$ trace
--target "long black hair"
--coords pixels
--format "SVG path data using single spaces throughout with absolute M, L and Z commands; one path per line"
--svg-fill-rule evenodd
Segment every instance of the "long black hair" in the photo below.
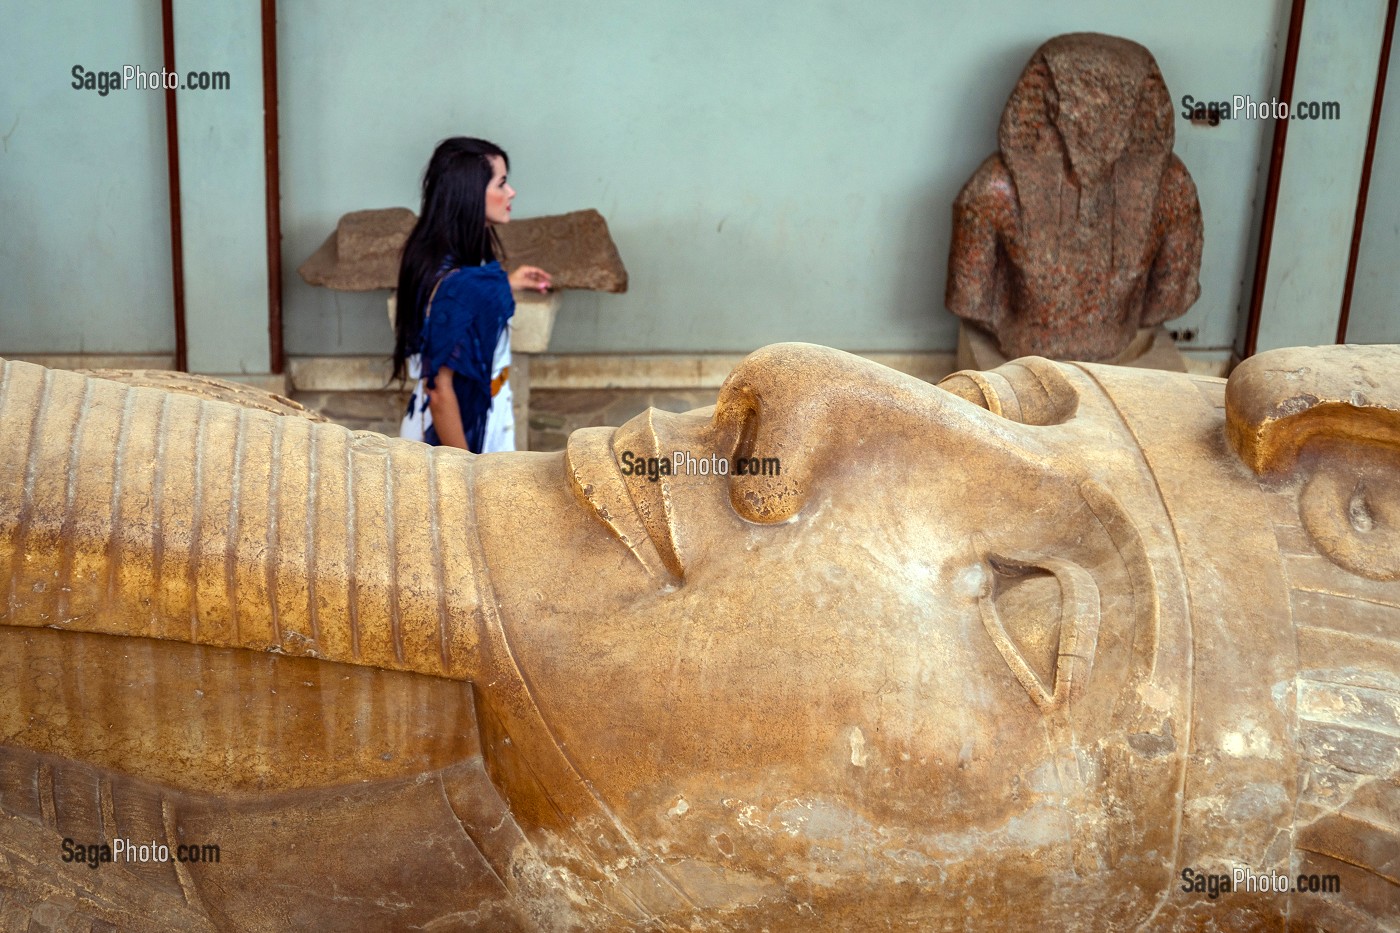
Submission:
M 510 167 L 506 152 L 489 141 L 466 137 L 451 137 L 439 143 L 428 164 L 422 182 L 422 209 L 403 251 L 398 280 L 393 379 L 402 381 L 406 376 L 406 358 L 416 352 L 431 290 L 447 261 L 460 266 L 474 266 L 493 261 L 503 254 L 494 230 L 485 221 L 485 193 L 494 173 L 489 157 L 498 156 Z

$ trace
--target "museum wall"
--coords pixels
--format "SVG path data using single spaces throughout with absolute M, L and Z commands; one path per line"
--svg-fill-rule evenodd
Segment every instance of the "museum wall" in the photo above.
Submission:
M 1373 164 L 1366 216 L 1347 333 L 1347 341 L 1359 343 L 1400 343 L 1400 264 L 1396 261 L 1400 254 L 1400 55 L 1392 50 L 1385 93 L 1385 101 Z
M 139 62 L 149 67 L 161 62 L 161 21 L 158 3 L 30 3 L 23 0 L 0 0 L 0 199 L 0 348 L 5 354 L 58 352 L 127 353 L 171 352 L 174 340 L 164 109 L 160 94 L 73 89 L 74 65 L 93 71 Z
M 204 0 L 174 0 L 175 56 L 179 70 L 227 70 L 231 76 L 228 90 L 177 91 L 188 354 L 190 371 L 209 373 L 266 373 L 270 367 L 267 316 L 268 290 L 260 6 L 251 2 L 209 4 Z
M 1092 29 L 1136 38 L 1155 53 L 1175 101 L 1274 95 L 1289 4 L 1280 0 L 1231 5 L 1192 0 L 1155 9 L 1100 0 L 1045 4 L 1011 0 L 974 5 L 893 0 L 861 9 L 778 0 L 757 10 L 730 0 L 705 4 L 535 1 L 502 8 L 429 0 L 406 7 L 360 1 L 299 0 L 278 5 L 285 340 L 293 355 L 383 354 L 389 345 L 382 293 L 349 294 L 307 286 L 294 272 L 348 210 L 417 204 L 417 180 L 434 142 L 453 133 L 476 133 L 511 151 L 519 217 L 594 207 L 606 216 L 632 278 L 628 294 L 567 293 L 551 346 L 553 352 L 743 352 L 772 341 L 798 339 L 865 351 L 952 350 L 957 321 L 942 308 L 952 199 L 996 144 L 996 127 L 1009 90 L 1038 43 L 1059 32 Z M 70 69 L 161 63 L 159 6 L 140 2 L 29 4 L 0 0 L 5 30 L 0 66 L 0 353 L 169 353 L 173 344 L 163 105 L 159 93 L 74 91 Z M 188 313 L 192 367 L 218 373 L 266 368 L 259 137 L 257 36 L 246 17 L 231 26 L 184 13 L 176 3 L 180 67 L 230 68 L 236 92 L 224 100 L 181 93 Z M 1206 226 L 1201 299 L 1174 327 L 1191 336 L 1187 349 L 1227 348 L 1235 344 L 1252 273 L 1270 120 L 1193 125 L 1178 114 L 1176 149 L 1198 186 Z M 1377 157 L 1353 318 L 1352 339 L 1400 339 L 1385 299 L 1395 293 L 1400 144 L 1392 105 Z M 1305 146 L 1296 126 L 1288 163 L 1305 183 L 1290 189 L 1349 219 L 1355 192 L 1328 189 L 1334 146 Z M 1317 50 L 1337 68 L 1375 57 L 1376 29 L 1343 16 Z M 1371 69 L 1356 67 L 1359 100 L 1346 102 L 1347 118 L 1365 122 Z M 1318 300 L 1311 293 L 1270 315 L 1307 315 Z M 1381 9 L 1378 0 L 1345 0 L 1350 7 Z
M 1387 8 L 1383 0 L 1332 0 L 1310 5 L 1304 18 L 1294 88 L 1294 102 L 1338 101 L 1340 120 L 1290 119 L 1262 307 L 1256 351 L 1336 342 L 1352 240 Z M 1387 191 L 1396 184 L 1396 175 L 1386 179 L 1373 169 L 1372 182 Z M 1379 211 L 1368 217 L 1368 224 L 1394 224 Z
M 497 6 L 428 1 L 410 18 L 401 7 L 365 0 L 282 3 L 280 16 L 287 347 L 295 354 L 383 353 L 388 337 L 382 294 L 354 295 L 307 287 L 294 273 L 347 210 L 417 204 L 417 180 L 435 141 L 452 133 L 474 133 L 495 140 L 511 153 L 518 217 L 594 206 L 605 215 L 631 276 L 627 295 L 567 294 L 550 348 L 555 351 L 745 351 L 773 341 L 797 339 L 859 350 L 953 349 L 957 321 L 942 308 L 952 201 L 970 174 L 996 147 L 996 130 L 1007 95 L 1036 46 L 1058 32 L 1092 29 L 1132 37 L 1155 53 L 1174 98 L 1272 94 L 1287 3 L 1224 4 L 1202 0 L 1152 7 L 1101 0 L 959 3 L 895 0 L 876 4 L 738 3 L 537 2 Z M 1230 346 L 1252 255 L 1251 221 L 1267 122 L 1194 127 L 1179 118 L 1176 149 L 1197 182 L 1206 222 L 1201 299 L 1179 326 L 1197 329 L 1196 347 Z

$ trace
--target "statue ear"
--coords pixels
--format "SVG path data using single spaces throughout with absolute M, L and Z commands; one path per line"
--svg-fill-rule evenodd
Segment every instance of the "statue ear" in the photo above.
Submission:
M 1090 573 L 1074 562 L 1057 558 L 1022 558 L 985 552 L 979 557 L 991 571 L 991 579 L 979 599 L 980 614 L 986 631 L 1015 676 L 1037 706 L 1046 713 L 1072 704 L 1085 690 L 1096 655 L 1100 616 L 1099 591 Z
M 1076 412 L 1079 400 L 1077 391 L 1061 371 L 1060 365 L 1043 358 L 1031 356 L 1008 362 L 987 372 L 966 370 L 953 373 L 938 383 L 939 387 L 993 413 L 1019 423 L 1041 426 L 1061 424 L 1069 420 Z
M 1333 346 L 1269 351 L 1246 360 L 1231 374 L 1226 391 L 1227 434 L 1232 448 L 1249 468 L 1263 478 L 1304 481 L 1298 504 L 1303 525 L 1321 554 L 1354 574 L 1384 581 L 1400 580 L 1400 346 Z

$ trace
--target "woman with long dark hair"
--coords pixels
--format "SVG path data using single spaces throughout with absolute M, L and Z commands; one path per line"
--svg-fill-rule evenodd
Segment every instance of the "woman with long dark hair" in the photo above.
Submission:
M 499 261 L 502 251 L 493 226 L 509 222 L 514 190 L 507 184 L 508 157 L 500 147 L 481 139 L 454 137 L 439 143 L 424 174 L 421 214 L 406 243 L 401 261 L 397 297 L 394 379 L 414 381 L 415 387 L 400 431 L 401 436 L 482 453 L 514 449 L 514 422 L 508 377 L 510 358 L 508 322 L 515 310 L 512 288 L 546 291 L 551 285 L 549 274 L 533 266 L 522 266 L 507 276 Z

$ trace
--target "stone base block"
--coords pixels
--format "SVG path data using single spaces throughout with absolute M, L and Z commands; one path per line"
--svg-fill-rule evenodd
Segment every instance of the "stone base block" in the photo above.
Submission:
M 1165 327 L 1141 328 L 1127 348 L 1115 357 L 1101 362 L 1109 364 L 1179 372 L 1187 372 L 1186 361 Z M 957 354 L 958 369 L 990 370 L 1008 361 L 990 335 L 965 323 L 960 324 Z

